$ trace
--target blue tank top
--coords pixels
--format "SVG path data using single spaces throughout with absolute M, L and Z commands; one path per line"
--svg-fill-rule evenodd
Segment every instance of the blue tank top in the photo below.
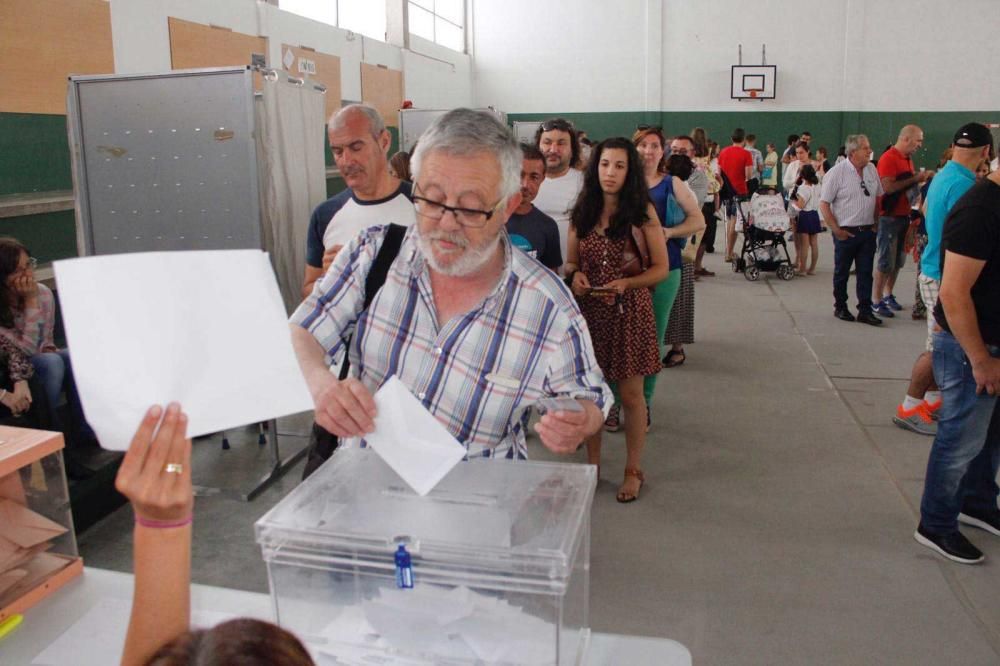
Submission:
M 672 176 L 666 175 L 657 185 L 649 189 L 649 195 L 662 227 L 672 227 L 681 223 L 685 216 L 677 203 L 673 193 Z M 670 270 L 680 269 L 682 264 L 681 254 L 687 239 L 670 239 L 666 244 L 667 248 L 668 260 Z

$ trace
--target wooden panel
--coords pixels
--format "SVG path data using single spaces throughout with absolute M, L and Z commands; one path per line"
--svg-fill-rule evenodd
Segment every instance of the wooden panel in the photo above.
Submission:
M 182 69 L 232 66 L 248 66 L 251 62 L 251 57 L 253 53 L 267 55 L 267 40 L 263 37 L 234 32 L 229 29 L 190 22 L 168 17 L 172 69 Z M 261 89 L 259 74 L 255 74 L 255 89 Z
M 0 5 L 0 112 L 51 114 L 66 115 L 67 77 L 72 74 L 114 74 L 114 64 L 109 3 L 104 0 L 1 0 Z
M 327 119 L 341 107 L 341 80 L 340 57 L 318 52 L 308 48 L 282 44 L 282 66 L 294 76 L 313 80 L 326 86 L 325 106 Z M 316 74 L 303 72 L 300 68 L 300 62 L 302 58 L 315 64 Z M 290 51 L 294 60 L 289 66 L 286 53 Z
M 361 63 L 362 100 L 376 108 L 381 114 L 386 125 L 394 127 L 398 126 L 398 111 L 401 107 L 404 99 L 403 76 L 402 71 L 392 70 L 379 66 Z

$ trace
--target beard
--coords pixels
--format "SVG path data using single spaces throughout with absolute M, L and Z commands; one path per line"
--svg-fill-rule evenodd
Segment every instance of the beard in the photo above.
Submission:
M 418 247 L 431 268 L 437 272 L 450 277 L 460 277 L 469 275 L 481 268 L 492 258 L 495 251 L 501 240 L 501 236 L 499 232 L 478 246 L 471 244 L 461 232 L 432 231 L 426 234 L 421 231 L 418 225 L 417 232 Z M 446 264 L 439 261 L 434 251 L 434 241 L 443 240 L 454 244 L 459 247 L 461 251 L 456 251 L 451 261 Z

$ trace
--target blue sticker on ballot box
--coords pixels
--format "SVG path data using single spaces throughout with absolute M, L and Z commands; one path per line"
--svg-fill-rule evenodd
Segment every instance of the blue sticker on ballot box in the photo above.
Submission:
M 397 587 L 403 589 L 413 589 L 413 577 L 411 559 L 410 555 L 403 544 L 400 544 L 395 554 L 396 580 Z

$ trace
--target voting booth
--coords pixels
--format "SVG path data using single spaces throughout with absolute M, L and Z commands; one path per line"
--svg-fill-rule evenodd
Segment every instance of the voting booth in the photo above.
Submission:
M 0 426 L 0 623 L 30 608 L 81 573 L 84 567 L 77 551 L 62 454 L 63 437 L 60 433 L 4 426 Z
M 589 642 L 589 538 L 590 510 L 596 484 L 596 468 L 588 465 L 478 459 L 457 464 L 428 495 L 419 496 L 370 448 L 345 447 L 256 523 L 255 530 L 266 562 L 276 621 L 304 641 L 318 663 L 493 664 L 540 664 L 564 666 L 585 663 Z

